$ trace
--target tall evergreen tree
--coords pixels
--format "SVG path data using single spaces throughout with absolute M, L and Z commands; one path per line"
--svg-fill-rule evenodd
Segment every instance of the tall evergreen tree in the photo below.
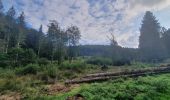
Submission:
M 42 25 L 41 25 L 38 32 L 37 37 L 37 41 L 36 46 L 37 44 L 37 55 L 40 56 L 40 51 L 42 46 L 42 42 L 44 38 L 43 27 Z
M 152 12 L 148 11 L 145 14 L 144 19 L 143 17 L 142 25 L 140 31 L 139 44 L 139 48 L 142 56 L 141 56 L 143 60 L 151 60 L 161 58 L 163 56 L 162 52 L 163 53 L 161 44 L 160 33 L 161 28 L 159 23 L 155 16 L 154 16 Z
M 164 45 L 167 52 L 167 57 L 170 57 L 170 29 L 166 30 L 165 30 L 161 33 L 163 33 L 161 40 L 162 39 Z

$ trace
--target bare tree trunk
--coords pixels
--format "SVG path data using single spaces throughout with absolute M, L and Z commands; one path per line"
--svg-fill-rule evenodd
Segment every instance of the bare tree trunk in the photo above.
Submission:
M 18 63 L 19 54 L 17 50 L 16 58 L 15 62 Z M 19 41 L 17 44 L 17 49 L 19 49 L 20 43 Z
M 39 58 L 40 52 L 40 45 L 38 48 L 38 53 L 37 54 Z
M 5 53 L 8 53 L 9 41 L 9 37 L 8 35 L 6 44 L 5 49 Z

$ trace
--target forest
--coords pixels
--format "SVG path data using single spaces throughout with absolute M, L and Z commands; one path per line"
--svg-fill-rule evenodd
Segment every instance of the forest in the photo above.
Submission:
M 81 38 L 81 33 L 79 26 L 73 25 L 70 26 L 65 29 L 61 27 L 57 20 L 50 20 L 48 26 L 48 32 L 43 32 L 43 25 L 39 25 L 39 30 L 30 27 L 25 20 L 24 10 L 18 17 L 14 5 L 6 12 L 4 10 L 4 6 L 1 0 L 0 1 L 0 100 L 170 100 L 170 81 L 169 77 L 170 67 L 170 29 L 167 29 L 161 26 L 154 13 L 150 11 L 146 11 L 141 22 L 139 41 L 139 45 L 138 48 L 129 48 L 120 46 L 118 42 L 115 39 L 114 34 L 110 34 L 109 41 L 110 39 L 110 44 L 106 45 L 81 45 L 79 42 Z

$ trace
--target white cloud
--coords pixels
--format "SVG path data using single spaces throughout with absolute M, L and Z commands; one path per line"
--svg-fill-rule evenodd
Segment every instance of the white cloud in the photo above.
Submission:
M 25 14 L 26 14 L 27 22 L 37 29 L 39 28 L 40 24 L 44 24 L 44 31 L 47 31 L 47 26 L 49 22 L 49 20 L 57 20 L 64 29 L 72 24 L 76 25 L 80 28 L 82 35 L 81 43 L 84 44 L 108 44 L 109 42 L 107 38 L 107 36 L 111 33 L 115 34 L 117 40 L 120 45 L 124 46 L 133 47 L 137 47 L 138 45 L 138 38 L 139 34 L 138 30 L 140 25 L 136 25 L 141 17 L 146 10 L 156 11 L 160 11 L 170 6 L 170 0 L 13 0 L 14 5 L 18 8 L 19 11 L 24 10 Z M 7 2 L 7 0 L 4 0 L 4 2 Z

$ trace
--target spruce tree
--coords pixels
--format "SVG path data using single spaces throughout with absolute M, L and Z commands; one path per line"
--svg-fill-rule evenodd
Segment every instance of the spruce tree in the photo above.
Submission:
M 139 47 L 141 54 L 142 59 L 145 60 L 153 60 L 161 58 L 163 56 L 162 51 L 162 49 L 160 36 L 161 31 L 160 33 L 161 28 L 159 23 L 155 16 L 154 16 L 152 12 L 148 11 L 145 14 L 144 19 L 143 17 L 142 25 L 140 31 L 139 43 Z
M 43 30 L 43 26 L 41 25 L 38 32 L 37 37 L 37 44 L 36 42 L 37 48 L 37 55 L 40 56 L 40 52 L 42 43 L 44 36 Z

